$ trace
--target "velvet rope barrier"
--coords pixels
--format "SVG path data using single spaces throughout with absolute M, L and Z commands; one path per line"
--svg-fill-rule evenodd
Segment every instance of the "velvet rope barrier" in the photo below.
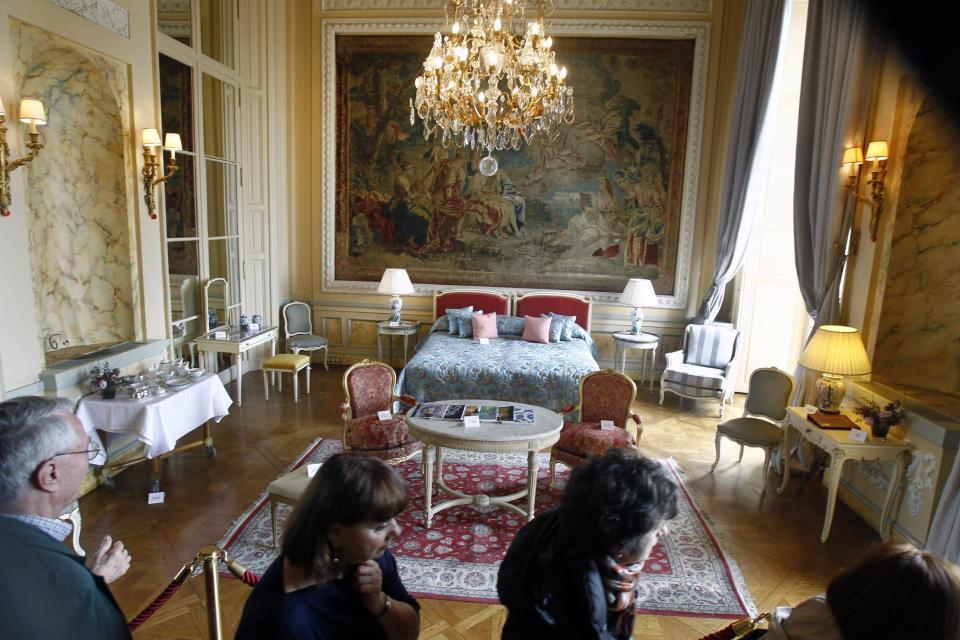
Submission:
M 257 574 L 252 572 L 239 562 L 235 560 L 231 560 L 227 562 L 227 567 L 233 575 L 249 586 L 253 587 L 257 585 L 261 577 Z
M 160 595 L 156 598 L 134 618 L 128 622 L 128 627 L 131 632 L 134 631 L 145 622 L 158 610 L 177 592 L 199 563 L 200 559 L 199 553 L 191 562 L 184 565 L 169 584 Z
M 764 613 L 753 619 L 747 618 L 735 621 L 726 627 L 720 630 L 702 637 L 700 640 L 734 640 L 745 637 L 754 631 L 762 621 L 769 620 L 770 613 Z

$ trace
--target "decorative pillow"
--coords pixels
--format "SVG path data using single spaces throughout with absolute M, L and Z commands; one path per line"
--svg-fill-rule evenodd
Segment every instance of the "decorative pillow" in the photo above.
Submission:
M 540 318 L 549 318 L 550 320 L 549 341 L 556 343 L 560 341 L 564 322 L 560 319 L 547 314 L 541 314 Z
M 543 343 L 550 343 L 550 327 L 552 319 L 548 317 L 540 318 L 524 315 L 524 330 L 521 338 L 525 341 Z
M 459 323 L 455 312 L 464 311 L 473 312 L 473 305 L 459 309 L 447 309 L 447 313 L 446 316 L 448 320 L 448 333 L 451 335 L 459 335 Z
M 452 316 L 457 318 L 458 327 L 458 331 L 457 335 L 461 338 L 472 338 L 473 334 L 472 316 L 483 314 L 479 311 L 455 311 Z
M 473 335 L 476 339 L 485 338 L 489 339 L 498 337 L 497 326 L 497 313 L 491 313 L 489 314 L 474 314 L 471 319 Z
M 429 333 L 433 333 L 434 331 L 441 332 L 448 332 L 449 322 L 446 314 L 436 320 L 430 328 Z
M 576 322 L 576 316 L 566 316 L 550 312 L 547 314 L 554 318 L 563 319 L 563 327 L 560 339 L 563 341 L 568 341 L 572 340 L 574 326 L 578 326 Z
M 687 337 L 684 362 L 711 368 L 723 369 L 733 358 L 736 341 L 739 332 L 728 325 L 719 323 L 717 324 L 689 325 Z
M 521 336 L 524 329 L 524 322 L 523 318 L 507 315 L 497 315 L 497 327 L 498 335 L 502 336 L 507 335 Z

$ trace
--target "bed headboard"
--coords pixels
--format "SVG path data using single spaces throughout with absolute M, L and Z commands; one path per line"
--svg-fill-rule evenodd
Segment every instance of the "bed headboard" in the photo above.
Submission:
M 496 313 L 500 315 L 510 315 L 510 299 L 507 295 L 494 291 L 478 289 L 454 289 L 446 291 L 435 292 L 433 305 L 434 320 L 444 316 L 449 308 L 461 308 L 472 305 L 475 311 L 481 311 L 485 313 Z
M 526 294 L 516 298 L 514 306 L 514 315 L 521 317 L 527 315 L 536 317 L 543 313 L 552 312 L 559 314 L 575 316 L 577 324 L 589 333 L 591 326 L 592 302 L 585 297 L 573 294 L 535 292 Z

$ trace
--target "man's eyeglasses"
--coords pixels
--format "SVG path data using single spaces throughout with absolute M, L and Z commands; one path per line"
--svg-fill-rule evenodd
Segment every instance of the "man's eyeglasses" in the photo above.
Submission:
M 101 451 L 100 447 L 96 445 L 92 445 L 90 449 L 85 450 L 81 451 L 65 452 L 56 454 L 53 457 L 68 455 L 81 454 L 86 454 L 90 462 L 97 458 Z

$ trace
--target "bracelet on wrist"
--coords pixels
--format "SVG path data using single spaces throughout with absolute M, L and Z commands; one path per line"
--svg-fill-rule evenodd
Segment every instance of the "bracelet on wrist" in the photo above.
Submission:
M 391 609 L 392 603 L 390 597 L 384 592 L 384 603 L 382 608 L 378 613 L 373 614 L 375 618 L 380 618 L 388 614 Z

